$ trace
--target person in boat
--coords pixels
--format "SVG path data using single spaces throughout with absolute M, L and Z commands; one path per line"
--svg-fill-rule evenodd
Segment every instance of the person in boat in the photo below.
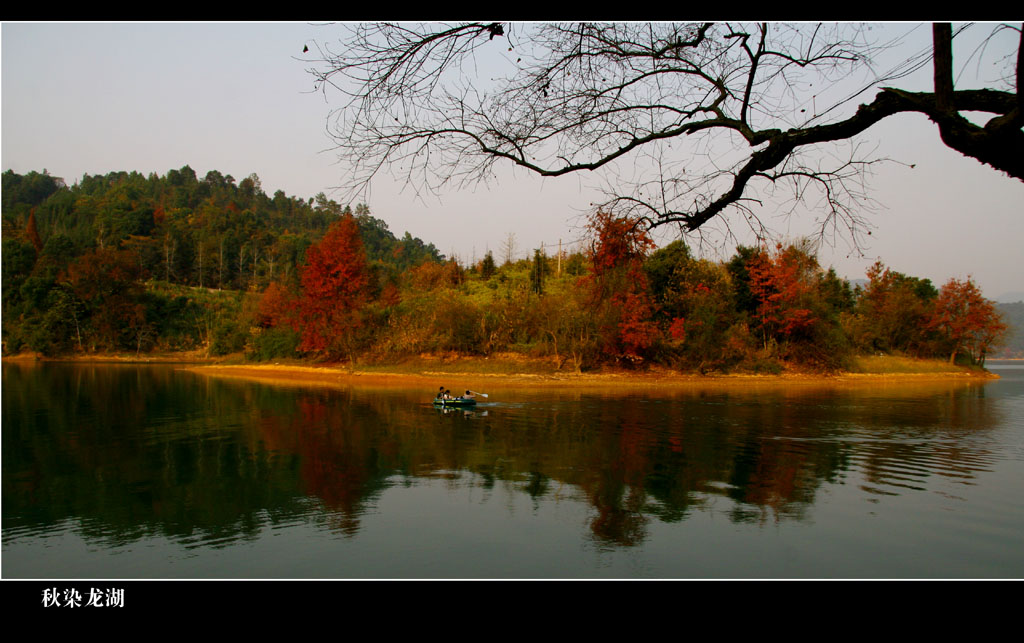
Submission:
M 463 394 L 462 399 L 467 400 L 471 400 L 475 398 L 475 396 L 470 390 L 466 390 L 464 396 Z
M 451 392 L 449 389 L 445 389 L 442 400 L 443 399 L 448 400 L 452 400 Z
M 439 400 L 444 399 L 445 393 L 445 387 L 441 386 L 438 393 L 436 397 Z

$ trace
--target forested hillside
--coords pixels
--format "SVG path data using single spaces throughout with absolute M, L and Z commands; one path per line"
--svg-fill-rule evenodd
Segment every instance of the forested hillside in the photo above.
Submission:
M 874 264 L 857 288 L 817 262 L 812 243 L 739 248 L 727 263 L 696 258 L 681 240 L 658 250 L 639 222 L 600 211 L 591 215 L 587 252 L 550 257 L 538 248 L 531 258 L 497 264 L 490 252 L 474 266 L 446 259 L 432 246 L 408 235 L 398 239 L 363 205 L 344 207 L 319 195 L 306 201 L 277 192 L 269 198 L 254 174 L 238 182 L 213 170 L 200 180 L 188 166 L 161 176 L 122 172 L 84 177 L 69 188 L 45 173 L 3 174 L 3 354 L 32 351 L 47 355 L 199 350 L 206 355 L 244 354 L 250 360 L 289 358 L 350 362 L 395 362 L 424 353 L 485 356 L 509 352 L 547 360 L 560 369 L 580 371 L 605 365 L 640 369 L 652 364 L 699 372 L 745 371 L 774 373 L 790 367 L 828 371 L 847 369 L 856 355 L 891 354 L 979 365 L 998 346 L 1007 329 L 1001 317 L 972 281 L 951 280 L 942 286 Z
M 210 345 L 212 333 L 242 313 L 243 293 L 261 293 L 272 281 L 293 282 L 308 250 L 346 212 L 356 218 L 375 277 L 382 282 L 420 262 L 444 260 L 435 247 L 407 234 L 399 240 L 361 204 L 351 211 L 319 194 L 306 200 L 277 191 L 270 198 L 255 173 L 236 183 L 233 177 L 211 170 L 200 180 L 188 165 L 161 176 L 127 172 L 84 176 L 71 187 L 44 172 L 19 175 L 7 170 L 2 176 L 3 262 L 3 346 L 5 354 L 29 349 L 50 355 L 69 351 L 180 350 Z

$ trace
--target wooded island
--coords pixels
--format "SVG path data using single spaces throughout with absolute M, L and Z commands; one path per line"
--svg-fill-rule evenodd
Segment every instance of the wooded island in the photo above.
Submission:
M 1007 325 L 971 279 L 952 279 L 941 287 L 876 263 L 858 288 L 818 263 L 811 242 L 739 248 L 727 262 L 696 258 L 682 240 L 658 249 L 639 222 L 598 211 L 590 217 L 586 250 L 551 256 L 536 248 L 529 258 L 506 257 L 500 264 L 491 251 L 475 263 L 444 257 L 434 246 L 408 234 L 398 239 L 364 204 L 346 208 L 320 194 L 305 201 L 279 191 L 268 197 L 255 173 L 239 182 L 214 170 L 201 179 L 187 166 L 163 175 L 121 172 L 83 177 L 71 187 L 46 173 L 3 173 L 3 355 L 33 352 L 46 356 L 196 352 L 209 357 L 234 355 L 251 362 L 296 358 L 312 363 L 395 364 L 424 355 L 484 356 L 513 354 L 548 361 L 561 372 L 658 367 L 693 373 L 780 373 L 787 370 L 830 372 L 849 370 L 859 356 L 884 354 L 979 366 L 1006 335 Z

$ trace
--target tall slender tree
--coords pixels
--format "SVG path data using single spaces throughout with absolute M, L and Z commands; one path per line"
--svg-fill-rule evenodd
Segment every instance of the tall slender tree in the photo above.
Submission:
M 336 357 L 348 352 L 352 332 L 359 324 L 358 312 L 366 302 L 366 291 L 369 284 L 369 274 L 357 222 L 352 215 L 346 214 L 334 223 L 321 241 L 308 249 L 301 279 L 303 293 L 299 305 L 302 314 L 300 350 Z

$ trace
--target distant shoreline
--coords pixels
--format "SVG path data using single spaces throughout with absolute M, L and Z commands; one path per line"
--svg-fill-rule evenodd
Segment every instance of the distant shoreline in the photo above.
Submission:
M 217 364 L 219 359 L 204 357 L 200 351 L 190 351 L 188 352 L 150 354 L 140 355 L 115 353 L 107 354 L 74 355 L 55 357 L 46 357 L 36 353 L 21 353 L 2 357 L 2 362 L 28 362 L 103 363 L 123 363 L 134 364 L 157 363 L 206 364 Z

